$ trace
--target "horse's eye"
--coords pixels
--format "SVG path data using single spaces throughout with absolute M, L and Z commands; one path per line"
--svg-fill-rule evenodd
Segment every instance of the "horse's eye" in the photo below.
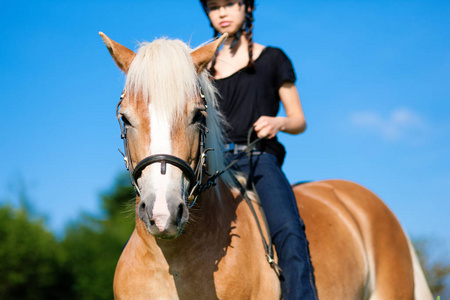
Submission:
M 131 125 L 131 124 L 128 120 L 123 114 L 121 117 L 121 119 L 126 126 Z
M 201 122 L 204 117 L 204 113 L 202 109 L 201 111 L 200 109 L 196 111 L 192 121 L 192 124 L 195 124 Z

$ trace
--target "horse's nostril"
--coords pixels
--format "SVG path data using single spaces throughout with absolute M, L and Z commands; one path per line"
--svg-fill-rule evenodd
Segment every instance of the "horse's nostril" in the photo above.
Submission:
M 144 202 L 141 202 L 139 205 L 139 210 L 143 212 L 144 211 L 146 206 Z
M 148 221 L 151 226 L 155 225 L 155 222 L 146 210 L 146 205 L 144 202 L 140 202 L 138 206 L 138 213 L 140 218 L 145 221 Z
M 183 212 L 183 204 L 180 204 L 178 207 L 177 222 L 178 226 L 180 223 L 182 218 Z

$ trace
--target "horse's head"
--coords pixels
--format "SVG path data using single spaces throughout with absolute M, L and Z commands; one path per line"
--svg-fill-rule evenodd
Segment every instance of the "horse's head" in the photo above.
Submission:
M 118 115 L 123 122 L 122 136 L 125 140 L 126 161 L 130 172 L 133 176 L 132 181 L 140 197 L 137 207 L 137 214 L 146 226 L 148 232 L 157 237 L 169 239 L 177 237 L 182 231 L 189 218 L 189 211 L 187 207 L 187 199 L 197 181 L 192 170 L 198 165 L 203 127 L 218 127 L 217 122 L 205 124 L 206 114 L 217 114 L 213 87 L 208 80 L 206 72 L 201 72 L 210 61 L 226 36 L 210 43 L 192 52 L 189 47 L 180 41 L 163 39 L 143 44 L 136 53 L 110 39 L 105 34 L 99 33 L 119 68 L 126 73 L 127 77 Z M 209 144 L 218 147 L 221 141 L 219 137 L 208 138 Z M 202 96 L 202 87 L 208 102 Z M 221 152 L 219 148 L 214 152 Z

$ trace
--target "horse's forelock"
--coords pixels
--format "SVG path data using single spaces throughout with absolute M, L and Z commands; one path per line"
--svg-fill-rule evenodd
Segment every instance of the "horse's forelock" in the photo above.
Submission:
M 157 39 L 151 43 L 145 42 L 141 44 L 127 74 L 125 89 L 137 97 L 133 100 L 140 99 L 157 111 L 159 115 L 164 116 L 170 119 L 179 114 L 184 109 L 186 100 L 196 97 L 198 90 L 196 71 L 190 56 L 190 50 L 188 46 L 179 40 Z

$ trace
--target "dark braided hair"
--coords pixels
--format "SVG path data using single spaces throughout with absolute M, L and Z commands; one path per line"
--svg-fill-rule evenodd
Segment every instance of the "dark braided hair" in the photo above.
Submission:
M 246 37 L 248 41 L 248 45 L 249 61 L 247 66 L 247 70 L 254 72 L 253 48 L 253 20 L 254 22 L 253 14 L 253 10 L 249 11 L 251 12 L 246 11 L 245 21 L 246 25 Z
M 254 19 L 253 16 L 253 12 L 255 8 L 254 4 L 254 0 L 243 0 L 245 7 L 245 18 L 243 26 L 241 30 L 237 32 L 233 41 L 231 45 L 232 50 L 236 46 L 241 35 L 243 30 L 245 33 L 245 35 L 248 42 L 248 48 L 249 60 L 246 69 L 249 72 L 254 72 L 253 47 L 253 23 Z M 217 54 L 212 61 L 211 66 L 209 70 L 212 76 L 215 76 L 216 71 L 215 68 Z M 208 14 L 207 1 L 209 0 L 200 0 L 202 6 L 206 14 Z M 214 33 L 213 37 L 216 38 L 218 37 L 218 31 L 214 29 Z M 213 27 L 211 23 L 210 22 L 210 26 Z

